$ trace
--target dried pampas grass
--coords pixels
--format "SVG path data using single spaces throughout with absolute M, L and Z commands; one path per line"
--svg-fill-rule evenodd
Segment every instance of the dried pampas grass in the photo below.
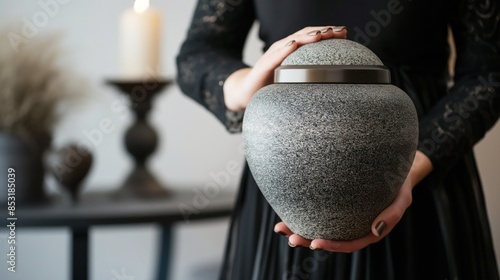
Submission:
M 61 36 L 56 34 L 48 35 L 39 34 L 20 46 L 17 50 L 12 46 L 8 36 L 12 29 L 6 28 L 0 31 L 0 132 L 9 132 L 27 136 L 50 135 L 54 127 L 64 111 L 68 109 L 71 104 L 84 95 L 88 87 L 81 79 L 76 77 L 63 63 L 61 54 L 60 42 Z

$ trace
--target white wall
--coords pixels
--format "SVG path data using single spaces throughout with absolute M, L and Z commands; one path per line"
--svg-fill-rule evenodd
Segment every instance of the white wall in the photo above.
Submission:
M 123 134 L 131 121 L 130 115 L 123 120 L 110 110 L 110 104 L 121 96 L 117 91 L 104 84 L 106 79 L 117 77 L 119 72 L 117 50 L 118 21 L 121 14 L 133 4 L 132 0 L 83 1 L 71 0 L 57 0 L 62 3 L 57 13 L 49 18 L 48 22 L 39 28 L 39 35 L 56 30 L 62 30 L 66 33 L 64 41 L 72 67 L 90 81 L 91 87 L 87 102 L 75 109 L 56 130 L 54 144 L 59 147 L 71 141 L 77 141 L 84 137 L 83 131 L 95 129 L 103 118 L 112 119 L 116 131 L 104 135 L 103 141 L 94 148 L 95 159 L 93 168 L 84 185 L 85 190 L 106 190 L 114 188 L 133 166 L 122 145 Z M 161 140 L 160 147 L 150 163 L 151 168 L 163 183 L 172 187 L 182 187 L 199 186 L 210 180 L 209 173 L 225 169 L 226 163 L 230 160 L 244 161 L 236 149 L 242 138 L 238 135 L 228 135 L 224 129 L 209 113 L 180 93 L 179 89 L 174 85 L 165 90 L 156 100 L 150 120 L 160 134 Z M 113 279 L 112 270 L 119 271 L 123 268 L 137 279 L 151 279 L 155 272 L 157 229 L 152 225 L 127 227 L 96 227 L 92 233 L 92 279 Z M 48 229 L 44 230 L 19 230 L 19 271 L 13 276 L 0 267 L 0 279 L 46 279 L 59 280 L 68 279 L 69 235 L 66 229 Z M 227 228 L 227 219 L 220 219 L 212 223 L 202 223 L 190 225 L 179 225 L 176 230 L 177 238 L 175 253 L 173 279 L 211 279 L 207 278 L 195 278 L 193 268 L 217 263 L 221 257 Z M 500 203 L 500 174 L 498 167 L 500 163 L 500 124 L 496 127 L 477 148 L 480 169 L 484 184 L 497 252 L 500 257 Z M 175 77 L 174 58 L 184 37 L 196 0 L 170 1 L 151 0 L 152 5 L 164 14 L 162 66 L 165 76 Z M 38 0 L 5 0 L 0 2 L 0 27 L 24 17 L 30 20 L 42 10 Z M 261 48 L 254 29 L 246 51 L 246 60 L 252 62 L 259 56 Z M 239 179 L 237 175 L 231 180 L 232 189 L 236 188 Z M 5 242 L 0 237 L 0 252 L 6 252 Z M 58 191 L 51 179 L 51 190 Z

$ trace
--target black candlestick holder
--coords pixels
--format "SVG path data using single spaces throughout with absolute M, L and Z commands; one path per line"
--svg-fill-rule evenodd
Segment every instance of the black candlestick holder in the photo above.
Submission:
M 146 167 L 146 162 L 148 158 L 156 149 L 158 142 L 158 136 L 156 132 L 147 122 L 146 118 L 152 107 L 152 98 L 159 93 L 168 85 L 173 82 L 161 79 L 152 79 L 142 81 L 112 80 L 108 80 L 107 83 L 116 87 L 124 94 L 129 97 L 130 105 L 130 109 L 136 114 L 135 122 L 130 126 L 126 132 L 124 140 L 126 149 L 133 158 L 135 162 L 135 167 L 131 172 L 121 187 L 116 191 L 115 196 L 118 198 L 135 198 L 139 197 L 146 198 L 159 198 L 169 196 L 170 192 L 164 187 L 159 182 L 155 177 Z

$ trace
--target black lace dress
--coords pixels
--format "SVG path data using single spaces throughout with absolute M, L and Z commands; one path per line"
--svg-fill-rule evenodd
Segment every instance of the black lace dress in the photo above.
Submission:
M 385 280 L 396 279 L 466 279 L 499 280 L 486 209 L 472 148 L 496 122 L 500 113 L 500 5 L 498 0 L 460 0 L 438 1 L 385 0 L 381 1 L 347 0 L 199 0 L 187 37 L 178 56 L 178 81 L 183 91 L 211 111 L 232 132 L 240 132 L 243 112 L 229 112 L 224 105 L 222 87 L 226 78 L 235 71 L 246 66 L 242 61 L 242 50 L 249 30 L 255 20 L 260 22 L 259 36 L 265 43 L 265 49 L 276 41 L 306 26 L 325 25 L 346 25 L 349 31 L 348 37 L 366 45 L 376 53 L 391 70 L 393 83 L 403 89 L 414 100 L 420 119 L 420 150 L 431 158 L 435 171 L 415 188 L 413 203 L 400 222 L 385 239 L 362 250 L 349 254 L 312 251 L 307 248 L 289 248 L 287 239 L 274 233 L 272 228 L 280 220 L 262 196 L 249 170 L 245 170 L 230 229 L 221 279 L 247 280 L 270 279 L 381 279 Z M 457 58 L 454 79 L 449 78 L 448 65 L 449 47 L 447 41 L 448 26 L 453 31 L 457 52 Z

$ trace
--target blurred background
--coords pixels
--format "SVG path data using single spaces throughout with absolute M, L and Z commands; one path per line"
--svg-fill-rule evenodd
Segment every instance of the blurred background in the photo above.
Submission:
M 123 135 L 133 120 L 133 114 L 119 114 L 113 110 L 113 104 L 124 97 L 114 88 L 105 84 L 106 80 L 119 77 L 121 72 L 118 52 L 120 19 L 125 11 L 132 8 L 134 0 L 110 0 L 104 1 L 90 0 L 5 0 L 0 2 L 0 30 L 12 25 L 12 31 L 21 34 L 27 25 L 32 25 L 30 38 L 22 43 L 30 44 L 31 40 L 57 32 L 61 44 L 63 63 L 76 78 L 83 80 L 80 89 L 85 89 L 83 98 L 78 99 L 77 105 L 68 110 L 53 132 L 52 146 L 56 148 L 85 139 L 86 135 L 98 127 L 102 119 L 110 119 L 113 129 L 103 134 L 102 140 L 91 146 L 93 158 L 92 167 L 82 186 L 83 192 L 114 190 L 133 167 L 133 162 L 123 147 Z M 225 170 L 228 162 L 234 161 L 243 164 L 243 157 L 239 150 L 242 140 L 240 135 L 230 135 L 214 117 L 197 104 L 183 95 L 174 83 L 164 90 L 155 98 L 149 121 L 160 136 L 159 147 L 149 162 L 149 168 L 162 183 L 172 188 L 185 189 L 203 185 L 211 180 L 210 173 Z M 135 279 L 153 279 L 156 271 L 158 227 L 149 224 L 128 226 L 97 226 L 92 228 L 90 235 L 90 279 L 116 279 L 114 272 L 124 271 Z M 198 279 L 215 279 L 223 253 L 228 223 L 228 217 L 200 222 L 178 223 L 174 229 L 175 241 L 172 262 L 171 279 L 193 280 Z M 18 280 L 41 279 L 61 280 L 70 279 L 69 265 L 71 237 L 67 228 L 27 229 L 17 229 L 18 249 L 18 265 L 16 274 L 8 272 L 4 261 L 0 268 L 0 279 Z M 151 7 L 161 12 L 161 76 L 175 79 L 175 57 L 185 36 L 197 0 L 170 1 L 151 0 Z M 497 255 L 500 255 L 500 122 L 475 148 L 480 173 L 484 188 Z M 245 50 L 245 61 L 251 64 L 260 56 L 262 47 L 254 25 Z M 48 192 L 55 193 L 61 191 L 55 179 L 48 175 L 46 182 Z M 5 229 L 0 229 L 0 251 L 4 260 L 7 249 Z M 230 190 L 235 192 L 240 178 L 239 174 L 230 177 Z M 45 10 L 48 3 L 58 7 L 49 12 Z M 0 40 L 10 40 L 9 36 L 2 36 Z

